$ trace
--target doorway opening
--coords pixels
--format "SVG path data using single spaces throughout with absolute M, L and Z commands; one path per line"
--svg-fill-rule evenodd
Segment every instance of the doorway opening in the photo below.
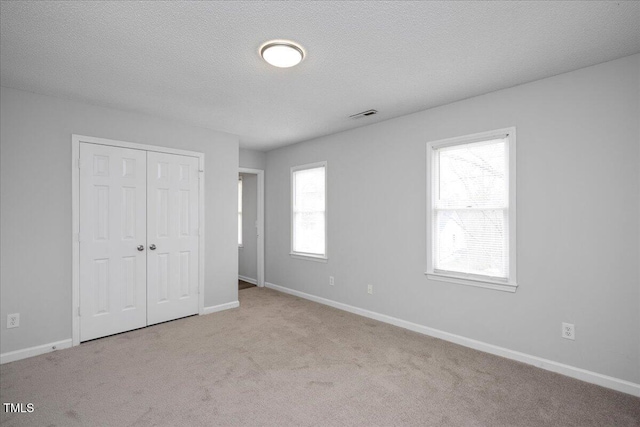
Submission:
M 257 169 L 240 168 L 238 176 L 238 289 L 242 290 L 257 287 L 264 287 L 264 171 Z

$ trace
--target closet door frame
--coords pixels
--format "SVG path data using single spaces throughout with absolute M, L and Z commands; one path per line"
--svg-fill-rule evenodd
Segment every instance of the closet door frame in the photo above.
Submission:
M 204 153 L 158 146 L 135 143 L 87 136 L 72 134 L 72 141 L 72 258 L 72 346 L 80 345 L 80 229 L 80 202 L 79 198 L 80 180 L 79 170 L 84 165 L 80 165 L 80 143 L 87 143 L 170 154 L 174 154 L 198 158 L 199 172 L 199 235 L 198 277 L 198 309 L 199 315 L 204 315 L 204 286 L 205 226 L 205 199 L 204 185 L 205 162 Z

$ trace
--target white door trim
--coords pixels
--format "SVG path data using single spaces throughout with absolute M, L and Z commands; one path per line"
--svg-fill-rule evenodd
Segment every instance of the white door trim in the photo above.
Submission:
M 257 257 L 257 287 L 265 287 L 265 271 L 264 238 L 264 170 L 247 168 L 239 168 L 239 173 L 253 174 L 257 175 L 257 196 L 258 200 L 257 207 Z
M 79 259 L 79 240 L 80 232 L 79 221 L 80 205 L 79 194 L 80 176 L 79 172 L 80 164 L 80 143 L 88 143 L 157 152 L 195 157 L 199 159 L 199 217 L 200 221 L 199 246 L 199 297 L 199 315 L 205 314 L 204 305 L 204 296 L 205 216 L 204 172 L 205 170 L 204 153 L 186 150 L 106 139 L 73 134 L 72 139 L 72 271 L 72 343 L 74 347 L 80 344 L 80 318 L 79 314 L 80 294 L 79 272 L 80 268 Z

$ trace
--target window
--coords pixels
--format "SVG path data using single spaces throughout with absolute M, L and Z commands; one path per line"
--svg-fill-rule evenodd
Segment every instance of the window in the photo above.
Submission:
M 291 168 L 292 214 L 292 245 L 291 256 L 304 257 L 323 261 L 327 259 L 326 240 L 327 223 L 326 212 L 326 162 L 321 162 Z
M 515 292 L 516 285 L 515 147 L 515 127 L 485 133 L 427 143 L 427 276 L 432 279 Z
M 242 231 L 243 227 L 242 214 L 242 203 L 243 185 L 242 176 L 239 176 L 238 185 L 238 246 L 241 247 L 243 246 L 243 235 Z

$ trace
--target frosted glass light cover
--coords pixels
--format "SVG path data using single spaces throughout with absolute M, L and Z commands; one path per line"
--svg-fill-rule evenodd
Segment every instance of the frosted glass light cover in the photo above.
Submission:
M 269 43 L 262 48 L 261 55 L 266 62 L 274 66 L 281 68 L 286 68 L 294 66 L 301 62 L 303 58 L 303 51 L 298 47 L 289 43 Z

